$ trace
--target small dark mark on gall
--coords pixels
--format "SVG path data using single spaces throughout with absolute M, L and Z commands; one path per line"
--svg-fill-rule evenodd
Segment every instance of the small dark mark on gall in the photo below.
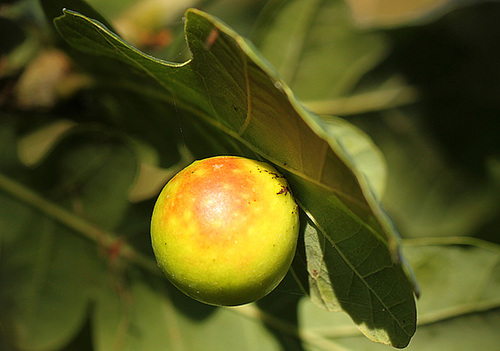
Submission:
M 283 178 L 285 177 L 277 173 L 267 171 L 269 174 L 273 176 L 273 179 L 278 179 Z
M 290 190 L 287 185 L 286 187 L 284 186 L 283 185 L 281 189 L 277 194 L 277 195 L 284 194 L 284 195 L 288 194 L 288 193 Z

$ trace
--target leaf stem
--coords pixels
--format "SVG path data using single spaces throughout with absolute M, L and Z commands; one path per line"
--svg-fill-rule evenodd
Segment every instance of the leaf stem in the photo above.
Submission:
M 403 251 L 405 247 L 433 246 L 440 246 L 463 245 L 472 246 L 480 248 L 494 252 L 500 252 L 500 245 L 491 242 L 476 238 L 467 236 L 447 236 L 443 237 L 433 237 L 411 238 L 403 239 L 402 241 Z
M 420 97 L 416 88 L 411 86 L 402 86 L 402 87 L 382 89 L 350 96 L 337 98 L 330 100 L 306 101 L 303 102 L 306 106 L 317 114 L 338 115 L 343 116 L 383 110 L 387 109 L 411 104 L 417 102 Z
M 161 274 L 156 265 L 153 259 L 137 251 L 130 245 L 122 241 L 118 235 L 102 229 L 72 212 L 57 204 L 48 200 L 24 185 L 0 173 L 0 189 L 15 198 L 23 202 L 39 212 L 44 214 L 67 227 L 79 233 L 102 246 L 106 249 L 111 249 L 119 242 L 120 246 L 119 254 L 126 259 L 151 272 L 157 274 Z

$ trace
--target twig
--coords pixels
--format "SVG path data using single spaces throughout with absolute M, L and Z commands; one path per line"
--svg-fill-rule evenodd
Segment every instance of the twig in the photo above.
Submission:
M 117 234 L 104 230 L 92 223 L 80 217 L 74 213 L 55 203 L 50 201 L 22 184 L 0 173 L 0 189 L 28 205 L 39 212 L 44 214 L 71 229 L 79 233 L 102 246 L 106 249 L 111 249 L 116 243 L 121 241 Z M 136 251 L 133 247 L 122 241 L 120 245 L 119 255 L 145 269 L 159 275 L 161 274 L 153 259 Z

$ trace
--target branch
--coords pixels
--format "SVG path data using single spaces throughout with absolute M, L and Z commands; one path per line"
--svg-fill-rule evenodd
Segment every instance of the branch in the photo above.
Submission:
M 119 255 L 124 258 L 153 273 L 157 274 L 161 274 L 154 260 L 147 256 L 137 251 L 130 245 L 122 241 L 117 234 L 103 230 L 94 224 L 80 217 L 74 213 L 57 204 L 52 202 L 20 183 L 0 173 L 0 189 L 28 205 L 40 213 L 44 214 L 63 225 L 79 233 L 102 246 L 107 250 L 114 248 L 117 243 L 120 243 Z

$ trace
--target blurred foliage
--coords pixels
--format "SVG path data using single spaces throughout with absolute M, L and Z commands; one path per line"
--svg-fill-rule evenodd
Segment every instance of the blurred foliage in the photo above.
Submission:
M 384 261 L 385 255 L 397 253 L 398 232 L 402 237 L 402 263 L 408 261 L 422 291 L 417 330 L 408 350 L 469 350 L 473 348 L 492 350 L 500 343 L 500 233 L 500 90 L 500 30 L 498 1 L 415 1 L 337 0 L 328 2 L 308 0 L 167 0 L 87 1 L 47 1 L 21 0 L 0 3 L 0 350 L 232 350 L 375 350 L 392 348 L 369 340 L 388 342 L 386 332 L 359 321 L 366 300 L 343 299 L 341 286 L 359 271 L 368 256 L 371 267 Z M 302 209 L 302 236 L 293 269 L 276 291 L 255 304 L 234 308 L 214 308 L 191 301 L 166 282 L 155 267 L 149 240 L 149 219 L 156 194 L 170 177 L 194 159 L 229 152 L 278 161 L 292 184 Z M 121 51 L 133 56 L 136 48 L 158 58 L 181 63 L 195 56 L 189 67 L 198 75 L 181 77 L 177 72 L 157 85 L 122 57 L 84 45 L 102 56 L 93 56 L 69 46 L 50 21 L 61 14 L 64 6 L 107 24 L 129 43 Z M 191 32 L 191 52 L 185 44 L 185 8 L 196 7 L 219 18 L 250 41 L 227 51 L 250 57 L 257 101 L 253 111 L 262 118 L 251 127 L 255 134 L 247 138 L 231 138 L 228 126 L 237 121 L 236 109 L 245 110 L 246 98 L 224 74 L 238 82 L 248 72 L 239 61 L 230 69 L 224 55 L 209 55 L 192 43 L 205 24 L 201 20 Z M 374 244 L 371 239 L 338 211 L 347 203 L 304 180 L 322 165 L 335 165 L 320 182 L 347 192 L 370 207 L 355 213 L 387 239 L 386 245 Z M 393 293 L 387 279 L 377 278 L 368 286 L 387 295 L 381 301 L 389 301 Z M 303 169 L 293 163 L 301 157 L 312 165 L 321 156 L 317 145 L 328 145 L 331 157 Z M 335 242 L 349 259 L 338 260 L 332 247 L 322 245 L 321 234 Z M 326 284 L 315 281 L 315 265 L 326 270 Z M 203 43 L 210 47 L 226 38 L 220 33 Z M 170 99 L 161 84 L 177 84 Z M 228 117 L 219 125 L 209 120 L 216 115 Z M 361 292 L 353 279 L 344 289 Z M 370 301 L 367 309 L 378 315 L 377 302 Z M 356 263 L 356 269 L 337 267 L 341 262 Z M 195 117 L 200 110 L 207 116 L 206 122 Z M 200 78 L 208 86 L 197 91 Z M 157 68 L 153 58 L 145 66 Z M 398 230 L 394 231 L 385 210 Z

